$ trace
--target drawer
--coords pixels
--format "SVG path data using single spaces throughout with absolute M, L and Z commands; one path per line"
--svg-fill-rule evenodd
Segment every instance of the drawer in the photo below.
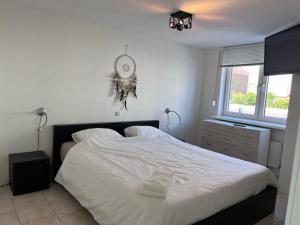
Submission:
M 257 162 L 257 152 L 256 152 L 252 149 L 246 148 L 243 146 L 238 145 L 226 142 L 220 142 L 220 146 L 221 146 L 220 152 L 229 156 L 235 157 L 240 159 L 249 161 L 253 162 Z
M 260 133 L 259 131 L 245 128 L 233 126 L 234 125 L 230 126 L 222 125 L 219 128 L 219 133 L 221 134 L 225 134 L 233 136 L 237 136 L 241 137 L 242 136 L 248 138 L 259 139 Z
M 203 127 L 202 126 L 203 130 L 207 130 L 213 132 L 218 133 L 219 127 L 218 129 L 219 125 L 217 124 L 206 121 L 203 121 L 203 125 L 202 123 Z
M 238 158 L 240 157 L 240 155 L 237 149 L 235 148 L 234 147 L 232 144 L 221 142 L 220 145 L 221 145 L 220 148 L 220 153 L 233 157 Z
M 227 146 L 222 145 L 221 147 L 220 145 L 219 153 L 221 153 L 225 155 L 233 157 L 237 157 L 237 156 L 232 148 Z
M 201 147 L 209 150 L 218 151 L 220 148 L 219 142 L 218 140 L 214 138 L 210 138 L 208 137 L 202 136 L 201 141 Z
M 202 136 L 209 138 L 219 139 L 218 138 L 218 133 L 216 132 L 214 131 L 216 130 L 204 129 L 202 131 Z
M 228 134 L 220 135 L 218 136 L 219 140 L 225 142 L 242 146 L 246 148 L 250 148 L 254 150 L 254 151 L 258 151 L 256 149 L 258 148 L 259 140 L 256 138 L 251 137 L 247 138 L 243 136 L 238 135 L 234 135 L 231 133 L 226 133 Z
M 255 163 L 257 163 L 257 157 L 254 156 L 253 153 L 251 153 L 245 152 L 241 154 L 239 158 L 243 160 L 248 161 Z

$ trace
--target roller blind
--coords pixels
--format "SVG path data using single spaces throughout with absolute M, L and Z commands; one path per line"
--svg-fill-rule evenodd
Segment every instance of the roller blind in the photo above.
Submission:
M 258 44 L 253 44 L 240 46 L 223 48 L 221 52 L 221 67 L 238 66 L 250 65 L 263 64 L 264 62 L 264 43 L 260 43 Z

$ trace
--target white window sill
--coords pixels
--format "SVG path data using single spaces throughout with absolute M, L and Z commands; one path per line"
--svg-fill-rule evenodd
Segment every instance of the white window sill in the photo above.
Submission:
M 226 121 L 240 123 L 244 124 L 257 126 L 269 128 L 283 130 L 287 129 L 285 124 L 281 124 L 268 122 L 254 120 L 238 118 L 226 116 L 210 116 L 214 119 Z

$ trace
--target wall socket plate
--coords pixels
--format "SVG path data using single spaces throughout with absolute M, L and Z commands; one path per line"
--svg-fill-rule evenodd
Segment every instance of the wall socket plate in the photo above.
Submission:
M 117 112 L 114 112 L 114 116 L 120 116 L 120 112 L 119 111 L 115 111 Z
M 216 100 L 213 100 L 212 104 L 214 108 L 216 105 Z
M 0 188 L 3 188 L 9 185 L 8 183 L 4 184 L 0 184 Z

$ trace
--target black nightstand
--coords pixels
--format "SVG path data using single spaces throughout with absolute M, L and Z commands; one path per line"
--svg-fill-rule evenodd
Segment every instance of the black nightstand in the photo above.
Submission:
M 33 152 L 29 152 L 13 154 L 9 154 L 9 181 L 10 185 L 13 195 L 16 195 L 28 193 L 45 189 L 49 189 L 50 177 L 50 161 L 48 156 L 42 151 L 35 151 Z

